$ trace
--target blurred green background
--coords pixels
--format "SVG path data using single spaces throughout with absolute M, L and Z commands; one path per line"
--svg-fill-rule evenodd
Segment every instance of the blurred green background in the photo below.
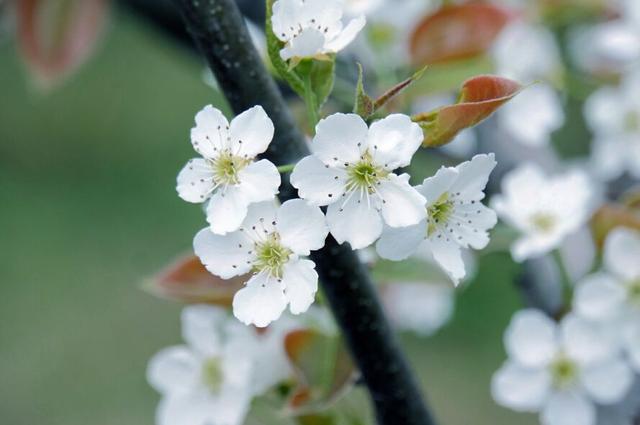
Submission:
M 139 283 L 179 253 L 189 250 L 193 234 L 205 224 L 200 209 L 179 200 L 174 191 L 176 173 L 192 153 L 188 138 L 195 112 L 208 103 L 223 107 L 223 100 L 201 81 L 202 67 L 198 60 L 133 18 L 116 13 L 95 57 L 72 80 L 47 95 L 34 90 L 11 42 L 0 45 L 0 423 L 15 425 L 152 424 L 157 396 L 146 384 L 144 376 L 147 359 L 160 348 L 179 342 L 178 306 L 152 297 L 141 291 Z M 455 319 L 434 338 L 401 337 L 441 425 L 503 425 L 536 423 L 534 417 L 517 415 L 495 405 L 489 395 L 490 376 L 504 359 L 501 337 L 512 311 L 521 305 L 511 283 L 517 270 L 506 256 L 492 253 L 483 259 L 477 280 L 459 293 Z

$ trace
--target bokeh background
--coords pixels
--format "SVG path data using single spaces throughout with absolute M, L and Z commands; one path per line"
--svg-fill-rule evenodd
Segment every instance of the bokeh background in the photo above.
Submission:
M 158 397 L 145 382 L 146 361 L 160 348 L 179 342 L 179 306 L 150 296 L 141 289 L 142 282 L 180 253 L 189 251 L 193 234 L 204 224 L 200 210 L 180 200 L 175 193 L 175 175 L 192 153 L 188 137 L 194 113 L 207 103 L 226 109 L 223 99 L 201 79 L 203 67 L 197 58 L 134 17 L 116 9 L 96 55 L 74 77 L 55 90 L 46 93 L 33 89 L 13 44 L 6 40 L 0 45 L 0 423 L 16 425 L 152 424 Z M 435 336 L 428 339 L 402 335 L 402 342 L 440 423 L 451 425 L 485 424 L 489 425 L 535 424 L 535 417 L 516 414 L 495 405 L 489 394 L 490 376 L 503 362 L 502 334 L 513 311 L 523 305 L 512 283 L 519 269 L 504 253 L 486 254 L 474 281 L 458 292 L 455 318 Z

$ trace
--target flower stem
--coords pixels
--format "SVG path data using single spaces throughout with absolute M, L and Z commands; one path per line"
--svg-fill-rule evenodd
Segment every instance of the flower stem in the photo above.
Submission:
M 278 172 L 282 174 L 284 173 L 291 172 L 294 168 L 296 164 L 292 164 L 294 163 L 290 164 L 287 164 L 278 166 L 277 168 Z
M 312 254 L 326 297 L 371 396 L 378 423 L 382 425 L 434 425 L 433 420 L 422 395 L 414 374 L 410 369 L 386 317 L 366 269 L 348 245 L 337 243 L 332 237 L 328 237 L 324 248 Z M 309 152 L 304 137 L 297 127 L 285 102 L 255 49 L 236 4 L 234 0 L 174 0 L 192 37 L 214 73 L 219 84 L 234 112 L 239 113 L 257 104 L 261 104 L 275 125 L 275 136 L 264 156 L 273 162 L 283 164 L 294 163 Z M 279 195 L 282 201 L 296 197 L 296 190 L 287 182 L 283 182 Z
M 315 127 L 319 120 L 319 113 L 318 109 L 316 96 L 313 90 L 311 82 L 311 77 L 310 73 L 306 73 L 304 80 L 304 100 L 306 107 L 310 130 L 314 131 Z
M 553 257 L 555 262 L 557 266 L 560 282 L 563 292 L 563 298 L 567 306 L 571 302 L 573 287 L 572 281 L 559 247 L 553 251 Z

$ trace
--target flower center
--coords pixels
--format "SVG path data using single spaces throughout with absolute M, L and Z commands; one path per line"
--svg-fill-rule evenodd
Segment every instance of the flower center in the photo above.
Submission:
M 348 177 L 346 185 L 347 191 L 358 189 L 365 189 L 370 193 L 375 192 L 375 185 L 383 178 L 390 174 L 384 168 L 375 164 L 369 154 L 364 154 L 360 161 L 346 168 Z
M 628 297 L 631 303 L 636 306 L 640 308 L 640 278 L 636 278 L 638 279 L 633 280 L 628 284 L 627 289 Z
M 574 383 L 578 376 L 578 367 L 576 363 L 569 359 L 563 356 L 559 356 L 555 361 L 551 363 L 550 368 L 551 375 L 554 387 L 560 389 L 566 389 Z
M 270 275 L 278 278 L 282 278 L 283 267 L 287 262 L 292 252 L 291 250 L 281 245 L 279 238 L 278 233 L 271 233 L 264 241 L 257 243 L 256 248 L 257 258 L 254 263 L 254 269 L 259 272 L 266 271 Z
M 453 201 L 449 199 L 449 193 L 445 192 L 439 197 L 435 203 L 427 208 L 428 220 L 427 236 L 431 236 L 435 231 L 438 226 L 442 223 L 446 223 L 451 216 L 454 210 L 454 205 Z
M 536 213 L 531 217 L 530 221 L 534 228 L 539 231 L 543 233 L 547 233 L 551 232 L 554 228 L 556 224 L 555 217 L 547 213 Z
M 207 359 L 203 362 L 202 369 L 202 380 L 205 386 L 213 393 L 218 393 L 222 385 L 224 379 L 221 362 L 220 358 L 213 357 Z
M 250 163 L 249 159 L 233 155 L 229 152 L 224 152 L 210 163 L 213 170 L 215 183 L 221 185 L 226 185 L 230 184 L 234 185 L 239 183 L 239 172 Z

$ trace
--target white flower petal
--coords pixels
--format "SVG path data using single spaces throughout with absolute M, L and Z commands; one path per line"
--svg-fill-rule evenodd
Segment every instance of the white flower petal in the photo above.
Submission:
M 316 127 L 316 134 L 311 144 L 311 149 L 314 155 L 324 163 L 331 166 L 342 166 L 346 163 L 355 163 L 360 159 L 361 151 L 364 150 L 368 129 L 366 124 L 360 116 L 355 114 L 347 114 L 337 113 L 320 120 Z
M 188 347 L 184 346 L 171 346 L 160 351 L 152 357 L 148 364 L 147 371 L 147 379 L 149 383 L 154 389 L 163 394 L 183 394 L 189 392 L 199 382 L 200 376 L 200 361 Z
M 540 410 L 547 398 L 551 389 L 551 377 L 548 371 L 544 368 L 525 368 L 514 362 L 506 362 L 493 376 L 491 384 L 491 390 L 492 396 L 496 402 L 501 405 L 520 412 L 535 412 Z
M 520 364 L 529 367 L 543 367 L 549 364 L 555 355 L 558 349 L 558 337 L 555 323 L 548 317 L 538 310 L 530 309 L 526 309 L 518 312 L 514 315 L 504 335 L 504 344 L 507 352 L 511 358 Z
M 208 423 L 215 425 L 223 425 L 218 423 L 209 422 L 212 415 L 212 410 L 215 406 L 215 402 L 212 397 L 202 393 L 195 393 L 176 396 L 164 397 L 159 404 L 156 413 L 156 423 L 159 425 L 173 425 L 177 424 L 184 425 L 202 425 Z M 224 424 L 227 425 L 241 425 L 238 423 L 234 424 Z
M 425 179 L 422 184 L 416 187 L 416 188 L 427 200 L 428 205 L 432 205 L 445 193 L 449 191 L 456 181 L 459 174 L 455 168 L 447 167 L 441 167 L 434 176 Z
M 254 203 L 249 206 L 247 214 L 240 229 L 252 234 L 261 233 L 264 235 L 275 232 L 276 216 L 278 205 L 276 200 L 271 200 L 262 202 Z
M 374 205 L 368 205 L 367 199 L 359 194 L 353 193 L 345 203 L 344 197 L 332 204 L 328 206 L 326 218 L 331 233 L 338 243 L 348 242 L 354 250 L 364 248 L 372 244 L 380 235 L 382 231 L 382 220 Z
M 292 35 L 294 31 L 297 31 L 300 17 L 302 12 L 302 8 L 304 3 L 300 0 L 278 0 L 273 5 L 272 25 L 274 33 L 282 42 L 287 42 Z
M 254 325 L 257 327 L 265 327 L 275 320 L 278 319 L 286 307 L 287 301 L 284 292 L 284 285 L 275 278 L 270 278 L 264 273 L 260 273 L 255 275 L 247 282 L 246 286 L 236 293 L 233 300 L 233 312 L 236 318 L 247 325 Z
M 177 185 L 176 189 L 180 197 L 187 202 L 200 203 L 206 200 L 212 192 L 214 186 L 213 177 L 213 171 L 211 166 L 203 158 L 195 158 L 188 161 L 177 176 Z
M 226 318 L 226 313 L 223 308 L 207 305 L 192 305 L 184 308 L 181 315 L 182 335 L 186 343 L 199 354 L 203 356 L 209 356 L 218 355 L 221 351 L 220 330 Z
M 367 139 L 367 143 L 369 150 L 372 154 L 375 162 L 390 170 L 409 165 L 414 154 L 420 146 L 424 137 L 422 130 L 418 124 L 411 121 L 409 116 L 401 114 L 391 114 L 384 118 L 373 123 L 370 127 Z
M 530 258 L 536 258 L 552 250 L 560 245 L 562 235 L 555 233 L 551 234 L 542 234 L 524 235 L 516 240 L 511 247 L 511 255 L 516 262 L 521 262 Z
M 230 148 L 236 155 L 252 158 L 266 150 L 273 138 L 274 132 L 274 126 L 271 120 L 267 115 L 262 106 L 257 105 L 237 115 L 231 122 L 230 127 L 231 144 Z
M 248 202 L 257 202 L 266 201 L 274 198 L 278 191 L 281 181 L 280 174 L 275 165 L 266 159 L 263 159 L 250 164 L 245 168 L 241 170 L 238 176 L 240 182 L 237 188 Z
M 636 316 L 635 322 L 629 324 L 626 328 L 623 334 L 623 342 L 627 352 L 631 365 L 635 370 L 636 372 L 640 373 L 640 322 Z
M 277 212 L 276 226 L 282 245 L 289 248 L 295 253 L 299 255 L 309 255 L 310 250 L 316 250 L 323 247 L 328 232 L 325 217 L 319 207 L 310 205 L 305 201 L 301 199 L 295 199 L 284 202 Z
M 302 259 L 295 261 L 290 261 L 284 267 L 282 281 L 285 287 L 285 295 L 289 303 L 289 308 L 292 314 L 300 314 L 306 312 L 314 300 L 318 287 L 318 275 L 315 269 L 315 265 L 312 260 Z
M 384 227 L 382 234 L 376 245 L 376 252 L 383 258 L 396 261 L 404 260 L 414 253 L 425 239 L 427 225 L 426 220 L 422 220 L 418 224 L 411 226 L 393 228 L 388 226 Z
M 325 42 L 325 37 L 323 33 L 314 28 L 305 28 L 298 34 L 289 40 L 285 47 L 280 50 L 280 56 L 284 61 L 294 58 L 310 58 L 322 53 Z
M 211 198 L 206 208 L 206 217 L 207 221 L 210 225 L 210 229 L 213 233 L 223 235 L 229 232 L 233 232 L 239 228 L 247 214 L 248 201 L 243 192 L 236 186 L 231 186 L 224 190 L 218 190 Z
M 199 231 L 194 238 L 193 245 L 195 253 L 210 272 L 224 279 L 226 279 L 249 272 L 252 266 L 251 264 L 254 259 L 254 254 L 248 253 L 253 249 L 253 244 L 245 235 L 240 232 L 234 232 L 223 236 L 219 235 L 213 234 L 208 227 Z
M 588 321 L 574 314 L 569 314 L 561 321 L 561 333 L 563 350 L 566 355 L 584 365 L 588 365 L 611 357 L 619 348 L 619 344 L 616 337 L 610 329 L 599 323 Z
M 604 273 L 598 273 L 585 277 L 576 287 L 573 300 L 573 305 L 577 313 L 589 319 L 596 320 L 606 320 L 614 318 L 621 313 L 626 297 L 626 291 L 624 287 L 609 275 Z
M 339 200 L 345 189 L 346 179 L 346 172 L 344 168 L 330 167 L 321 162 L 316 156 L 311 155 L 304 158 L 297 163 L 290 177 L 290 181 L 293 186 L 298 189 L 298 193 L 300 197 L 315 205 L 323 206 Z
M 390 174 L 387 178 L 379 182 L 375 189 L 382 202 L 381 209 L 382 216 L 387 224 L 392 227 L 403 227 L 413 225 L 424 219 L 426 214 L 425 209 L 426 200 L 418 191 L 411 187 L 407 180 L 394 174 Z
M 229 127 L 229 123 L 220 110 L 208 105 L 196 114 L 195 118 L 196 126 L 191 129 L 191 142 L 196 152 L 209 159 L 215 158 L 221 150 L 225 149 L 228 145 Z
M 633 372 L 627 363 L 620 358 L 614 358 L 612 359 L 584 369 L 581 376 L 581 382 L 592 398 L 597 402 L 601 404 L 612 404 L 621 401 L 627 394 L 633 382 L 634 378 Z
M 550 398 L 541 414 L 541 421 L 543 425 L 595 425 L 596 421 L 596 411 L 594 406 L 581 395 L 569 392 L 561 392 L 555 394 Z
M 604 255 L 604 263 L 608 270 L 625 279 L 631 280 L 640 278 L 640 232 L 625 228 L 617 228 L 610 232 L 605 242 Z
M 438 231 L 428 239 L 428 244 L 434 259 L 438 264 L 446 273 L 456 286 L 459 284 L 460 280 L 464 278 L 466 274 L 465 267 L 462 257 L 460 246 L 453 240 L 448 238 L 448 236 Z
M 325 45 L 325 49 L 331 52 L 337 52 L 341 50 L 353 41 L 366 24 L 366 20 L 364 16 L 359 16 L 359 17 L 352 19 L 347 25 L 336 37 L 331 40 Z
M 490 174 L 497 164 L 495 160 L 495 156 L 492 152 L 491 154 L 482 154 L 476 155 L 469 161 L 459 164 L 456 168 L 459 174 L 455 182 L 449 190 L 455 193 L 460 193 L 459 198 L 466 200 L 472 200 L 477 201 L 484 198 L 484 190 L 488 181 Z

